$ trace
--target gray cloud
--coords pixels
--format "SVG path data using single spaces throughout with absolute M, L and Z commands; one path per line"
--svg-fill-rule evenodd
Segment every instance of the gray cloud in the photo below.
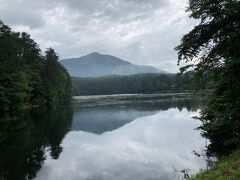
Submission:
M 3 20 L 8 22 L 10 24 L 17 25 L 21 25 L 28 26 L 32 28 L 36 28 L 41 27 L 44 25 L 44 21 L 41 17 L 40 15 L 32 14 L 32 12 L 26 11 L 23 13 L 16 11 L 17 12 L 11 11 L 16 15 L 12 16 L 5 16 L 3 15 L 2 18 Z M 6 12 L 2 11 L 3 14 L 8 14 L 10 12 Z
M 27 26 L 31 28 L 36 28 L 43 27 L 44 25 L 45 20 L 42 15 L 43 15 L 46 10 L 50 8 L 53 4 L 54 3 L 49 3 L 45 0 L 41 1 L 25 0 L 26 1 L 20 0 L 11 0 L 13 1 L 5 0 L 0 0 L 0 18 L 4 20 L 7 23 L 11 25 L 22 26 Z
M 178 68 L 176 65 L 176 53 L 173 49 L 179 42 L 182 35 L 191 29 L 195 22 L 189 20 L 185 12 L 186 0 L 100 0 L 93 0 L 89 1 L 83 0 L 54 0 L 50 1 L 46 0 L 37 1 L 33 0 L 0 0 L 0 18 L 7 24 L 11 25 L 14 30 L 29 32 L 40 45 L 43 50 L 50 46 L 56 49 L 61 58 L 76 57 L 95 51 L 112 54 L 138 64 L 143 64 L 152 65 L 172 72 L 176 72 Z

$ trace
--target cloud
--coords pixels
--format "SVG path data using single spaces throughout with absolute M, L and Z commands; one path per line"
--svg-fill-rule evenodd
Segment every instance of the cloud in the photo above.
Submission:
M 187 17 L 185 12 L 186 4 L 186 0 L 151 0 L 147 1 L 143 0 L 93 0 L 89 1 L 81 0 L 54 0 L 50 1 L 44 0 L 39 1 L 31 0 L 0 0 L 0 18 L 7 24 L 11 25 L 14 30 L 29 32 L 32 36 L 40 45 L 43 50 L 50 46 L 56 49 L 61 58 L 78 57 L 94 51 L 111 54 L 138 64 L 152 65 L 172 72 L 176 72 L 178 68 L 176 65 L 176 53 L 173 49 L 180 41 L 181 36 L 191 29 L 195 23 Z

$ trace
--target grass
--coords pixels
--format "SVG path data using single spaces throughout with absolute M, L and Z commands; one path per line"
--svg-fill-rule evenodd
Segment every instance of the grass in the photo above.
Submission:
M 235 152 L 228 156 L 223 158 L 220 160 L 212 167 L 208 170 L 198 173 L 195 177 L 191 177 L 190 180 L 240 180 L 240 150 L 235 151 Z

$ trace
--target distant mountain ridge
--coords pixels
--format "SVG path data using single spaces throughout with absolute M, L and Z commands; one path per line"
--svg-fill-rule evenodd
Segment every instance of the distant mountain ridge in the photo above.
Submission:
M 105 54 L 101 54 L 97 52 L 93 52 L 95 53 L 88 54 L 88 55 L 77 58 L 65 59 L 61 60 L 60 62 L 69 72 L 71 76 L 80 77 L 94 77 L 110 75 L 130 75 L 142 73 L 167 73 L 167 72 L 156 68 L 151 66 L 137 65 L 131 63 L 125 60 L 109 55 Z

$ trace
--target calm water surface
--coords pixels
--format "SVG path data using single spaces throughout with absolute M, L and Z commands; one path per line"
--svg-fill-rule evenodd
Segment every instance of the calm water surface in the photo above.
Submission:
M 199 132 L 193 129 L 199 127 L 200 123 L 191 117 L 198 115 L 201 105 L 201 101 L 196 97 L 189 95 L 132 95 L 77 97 L 73 106 L 68 106 L 52 109 L 44 109 L 28 112 L 2 116 L 0 121 L 1 125 L 0 144 L 0 179 L 26 179 L 49 180 L 146 180 L 160 179 L 167 180 L 182 179 L 183 175 L 179 172 L 184 169 L 190 169 L 189 173 L 195 173 L 206 166 L 204 158 L 196 156 L 194 152 L 202 153 L 206 144 L 206 140 L 202 138 Z

